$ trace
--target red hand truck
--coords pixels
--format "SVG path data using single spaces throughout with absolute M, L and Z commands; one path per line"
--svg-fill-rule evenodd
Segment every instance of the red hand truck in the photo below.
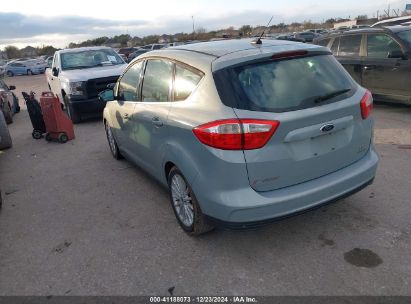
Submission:
M 45 137 L 46 141 L 57 140 L 61 143 L 64 143 L 75 138 L 73 124 L 71 120 L 67 116 L 62 109 L 61 104 L 58 98 L 51 92 L 43 92 L 40 98 L 40 103 L 43 116 L 46 128 L 47 133 Z

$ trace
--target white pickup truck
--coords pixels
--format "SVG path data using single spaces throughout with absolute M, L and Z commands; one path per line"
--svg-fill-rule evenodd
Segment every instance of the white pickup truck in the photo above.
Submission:
M 106 89 L 108 84 L 115 83 L 120 75 L 122 74 L 127 65 L 121 57 L 112 49 L 108 47 L 85 47 L 83 48 L 66 49 L 55 52 L 51 68 L 46 70 L 46 75 L 49 88 L 59 99 L 66 109 L 73 123 L 77 123 L 81 121 L 81 115 L 85 113 L 91 113 L 102 112 L 105 106 L 105 102 L 98 100 L 98 94 Z

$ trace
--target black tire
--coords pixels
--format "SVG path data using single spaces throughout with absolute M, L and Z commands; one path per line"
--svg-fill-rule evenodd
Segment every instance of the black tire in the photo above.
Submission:
M 29 69 L 27 71 L 27 75 L 33 75 L 32 71 Z
M 13 77 L 14 75 L 15 74 L 11 71 L 7 71 L 7 76 L 9 77 Z
M 42 137 L 42 132 L 38 130 L 33 130 L 32 135 L 33 138 L 37 140 L 42 138 L 43 136 Z
M 67 142 L 68 141 L 68 137 L 66 133 L 60 133 L 58 137 L 59 142 L 63 144 Z
M 64 96 L 64 102 L 67 112 L 68 115 L 71 120 L 72 120 L 73 124 L 76 124 L 81 122 L 81 117 L 77 111 L 75 111 L 72 105 L 69 101 L 67 97 L 68 96 Z
M 123 158 L 123 157 L 120 151 L 119 150 L 117 143 L 110 127 L 109 128 L 107 121 L 105 124 L 105 129 L 108 142 L 111 153 L 114 159 L 119 160 Z M 111 140 L 110 138 L 111 136 Z
M 19 100 L 13 92 L 13 100 L 15 113 L 19 113 L 21 109 L 19 105 Z
M 9 103 L 8 103 L 3 106 L 7 109 L 3 109 L 3 113 L 7 124 L 9 124 L 13 123 L 12 110 Z
M 12 145 L 12 139 L 9 132 L 5 118 L 2 111 L 0 109 L 0 150 L 10 148 Z
M 52 141 L 52 138 L 50 134 L 48 133 L 46 133 L 45 138 L 45 140 L 49 142 Z
M 172 206 L 173 210 L 178 222 L 184 231 L 190 235 L 195 236 L 208 232 L 214 229 L 214 226 L 207 222 L 202 212 L 199 204 L 194 193 L 191 188 L 191 187 L 179 169 L 173 166 L 169 173 L 168 179 L 168 183 L 170 195 L 170 202 Z M 172 187 L 171 184 L 173 180 L 173 177 L 177 176 L 178 174 L 184 181 L 186 185 L 191 202 L 194 217 L 193 218 L 193 223 L 189 226 L 183 223 L 179 216 L 175 205 L 173 201 Z

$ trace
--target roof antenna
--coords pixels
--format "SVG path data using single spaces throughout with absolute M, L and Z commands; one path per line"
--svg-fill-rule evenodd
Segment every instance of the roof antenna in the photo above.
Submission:
M 264 34 L 266 29 L 267 29 L 271 22 L 273 18 L 273 15 L 264 29 L 261 34 L 257 39 L 252 41 L 251 43 L 261 45 L 259 44 L 263 44 L 262 43 L 261 39 Z

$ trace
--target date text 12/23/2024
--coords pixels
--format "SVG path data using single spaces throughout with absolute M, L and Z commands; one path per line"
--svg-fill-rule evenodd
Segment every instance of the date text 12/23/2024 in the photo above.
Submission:
M 193 297 L 187 296 L 165 296 L 163 297 L 150 297 L 150 303 L 256 303 L 258 302 L 255 297 L 241 296 L 233 296 L 229 297 L 221 296 L 197 296 Z

